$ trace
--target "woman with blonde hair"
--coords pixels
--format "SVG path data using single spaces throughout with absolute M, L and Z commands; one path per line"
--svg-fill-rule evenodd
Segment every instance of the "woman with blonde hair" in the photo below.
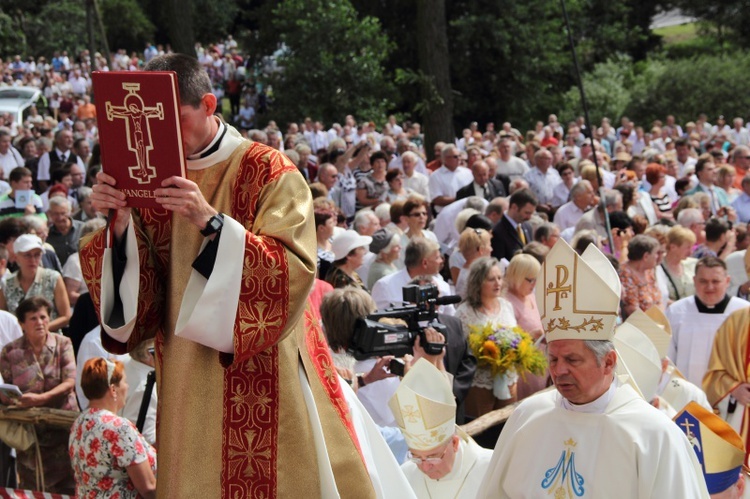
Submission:
M 506 270 L 504 282 L 504 297 L 513 306 L 514 315 L 519 326 L 536 340 L 540 339 L 544 333 L 534 291 L 541 266 L 538 260 L 529 254 L 517 254 L 511 260 Z M 517 399 L 521 400 L 547 387 L 547 374 L 539 376 L 528 373 L 517 384 Z
M 723 164 L 717 168 L 717 181 L 716 185 L 720 187 L 726 191 L 730 203 L 742 193 L 742 190 L 738 189 L 734 185 L 737 174 L 734 166 L 727 164 Z
M 97 497 L 105 490 L 107 497 L 134 498 L 139 497 L 156 498 L 156 451 L 129 420 L 116 414 L 125 407 L 129 387 L 123 363 L 97 357 L 87 360 L 82 371 L 81 384 L 84 393 L 89 400 L 89 408 L 77 418 L 70 430 L 69 448 L 76 484 L 76 497 Z
M 460 270 L 455 285 L 455 293 L 465 299 L 466 291 L 467 281 L 472 263 L 479 258 L 490 256 L 492 252 L 491 237 L 491 233 L 484 229 L 476 228 L 466 228 L 461 234 L 458 245 L 458 249 L 464 257 L 466 261 Z
M 692 253 L 696 240 L 694 232 L 687 228 L 680 226 L 676 226 L 669 229 L 666 235 L 666 255 L 657 269 L 657 275 L 661 273 L 664 277 L 667 283 L 669 303 L 673 302 L 694 294 L 695 290 L 693 281 L 694 273 L 694 265 L 684 265 Z

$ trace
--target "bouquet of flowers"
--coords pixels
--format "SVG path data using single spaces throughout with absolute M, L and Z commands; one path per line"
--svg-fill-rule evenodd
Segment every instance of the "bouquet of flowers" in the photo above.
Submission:
M 517 373 L 525 378 L 526 372 L 541 376 L 545 371 L 547 364 L 545 356 L 540 349 L 535 346 L 533 338 L 519 327 L 508 327 L 489 323 L 482 327 L 472 325 L 469 337 L 469 345 L 478 361 L 478 366 L 489 367 L 494 377 L 503 376 L 512 373 Z

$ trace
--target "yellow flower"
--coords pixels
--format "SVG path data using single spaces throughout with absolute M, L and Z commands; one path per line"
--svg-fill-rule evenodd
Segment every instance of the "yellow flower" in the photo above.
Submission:
M 482 348 L 484 354 L 494 359 L 498 358 L 500 352 L 497 346 L 494 342 L 488 340 L 483 343 Z

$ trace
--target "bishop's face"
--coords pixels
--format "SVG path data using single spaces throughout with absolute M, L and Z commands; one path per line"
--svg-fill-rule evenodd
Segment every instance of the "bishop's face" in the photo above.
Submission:
M 585 344 L 583 340 L 556 340 L 548 343 L 549 372 L 558 392 L 571 403 L 580 405 L 594 401 L 606 392 L 609 388 L 613 379 L 613 373 L 616 362 L 616 353 L 612 351 L 608 352 L 602 360 L 598 363 L 595 355 Z

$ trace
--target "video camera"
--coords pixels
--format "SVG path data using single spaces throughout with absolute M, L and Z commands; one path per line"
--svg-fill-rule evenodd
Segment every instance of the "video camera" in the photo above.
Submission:
M 358 361 L 378 356 L 392 355 L 398 357 L 413 353 L 413 347 L 416 337 L 420 337 L 420 344 L 428 355 L 439 355 L 445 345 L 441 343 L 431 343 L 426 341 L 425 328 L 431 327 L 446 336 L 446 327 L 437 320 L 436 306 L 458 303 L 462 299 L 457 296 L 438 297 L 437 285 L 429 284 L 427 285 L 408 285 L 403 287 L 403 301 L 412 304 L 377 311 L 363 319 L 357 320 L 349 351 Z M 378 322 L 383 318 L 403 319 L 407 325 L 395 325 Z

